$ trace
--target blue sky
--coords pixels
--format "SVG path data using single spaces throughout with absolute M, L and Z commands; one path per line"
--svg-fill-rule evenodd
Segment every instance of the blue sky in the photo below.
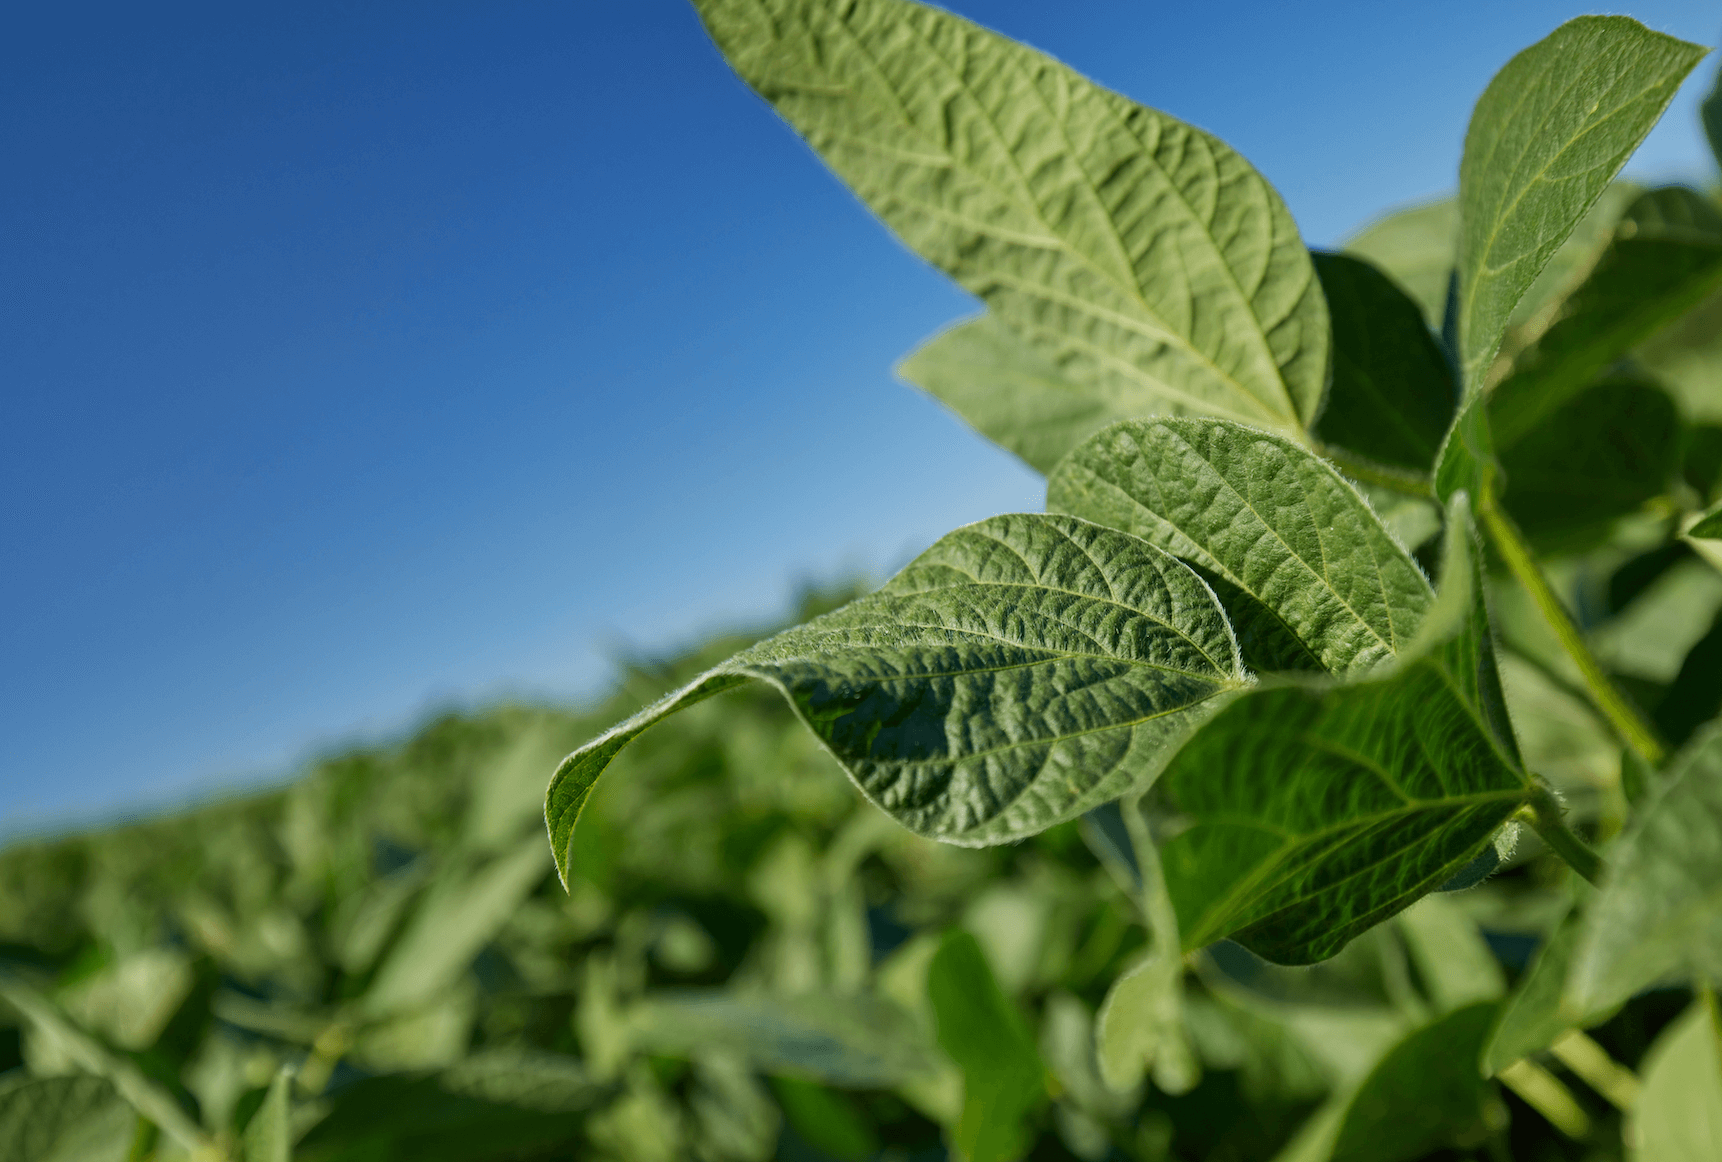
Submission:
M 711 628 L 775 615 L 804 581 L 888 571 L 954 524 L 1040 504 L 1038 480 L 889 374 L 895 359 L 973 304 L 894 242 L 722 64 L 683 0 L 108 7 L 68 4 L 12 12 L 0 50 L 0 464 L 0 602 L 0 831 L 42 828 L 280 776 L 320 749 L 399 732 L 437 708 L 514 697 L 568 700 L 599 690 L 617 654 L 666 650 Z M 1582 8 L 1550 3 L 1180 5 L 1122 0 L 960 0 L 950 6 L 1231 142 L 1280 188 L 1312 244 L 1331 244 L 1373 213 L 1450 188 L 1470 104 L 1501 62 Z M 1655 178 L 1709 177 L 1695 110 L 1713 60 L 1681 95 L 1632 168 Z M 1722 32 L 1722 6 L 1695 0 L 1648 0 L 1623 7 L 1653 27 L 1709 44 Z

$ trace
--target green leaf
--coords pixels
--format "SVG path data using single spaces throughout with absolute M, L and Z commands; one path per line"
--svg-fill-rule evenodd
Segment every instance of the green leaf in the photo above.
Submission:
M 522 843 L 506 854 L 497 856 L 474 868 L 454 863 L 427 888 L 419 906 L 382 963 L 361 1003 L 368 1017 L 393 1016 L 430 1000 L 461 977 L 485 945 L 495 938 L 517 906 L 542 882 L 548 871 L 542 849 L 533 843 Z
M 1434 474 L 1434 492 L 1444 504 L 1462 491 L 1472 496 L 1487 496 L 1493 491 L 1499 472 L 1485 398 L 1479 394 L 1474 394 L 1462 402 L 1436 460 Z
M 1450 898 L 1439 895 L 1426 896 L 1399 916 L 1398 923 L 1425 991 L 1438 1013 L 1446 1013 L 1480 1001 L 1497 1001 L 1507 992 L 1502 969 L 1482 936 L 1475 921 Z
M 1686 532 L 1686 536 L 1707 539 L 1722 539 L 1722 502 L 1718 502 L 1706 513 Z
M 1164 1092 L 1176 1094 L 1188 1091 L 1199 1078 L 1199 1071 L 1187 1040 L 1182 1003 L 1183 962 L 1180 954 L 1166 955 L 1150 953 L 1120 975 L 1109 989 L 1097 1019 L 1096 1044 L 1100 1074 L 1111 1089 L 1126 1092 L 1142 1082 L 1147 1067 L 1153 1067 L 1157 1086 Z
M 1066 378 L 1091 386 L 1126 416 L 1171 411 L 1219 414 L 1288 431 L 1300 430 L 1317 416 L 1328 372 L 1326 308 L 1294 223 L 1279 196 L 1243 159 L 1216 138 L 1097 86 L 1062 64 L 938 9 L 896 0 L 695 0 L 707 28 L 736 71 L 777 109 L 907 245 L 982 299 L 998 320 L 1041 347 Z
M 1494 1016 L 1496 1004 L 1485 1002 L 1463 1007 L 1414 1032 L 1387 1054 L 1366 1079 L 1349 1104 L 1331 1157 L 1334 1162 L 1412 1162 L 1445 1145 L 1475 1145 L 1485 1137 L 1490 1126 L 1486 1110 L 1490 1090 L 1476 1068 L 1477 1056 Z
M 1567 980 L 1566 1003 L 1581 1013 L 1604 1010 L 1622 1002 L 1640 990 L 1670 977 L 1722 978 L 1722 723 L 1709 726 L 1674 760 L 1660 789 L 1635 815 L 1630 825 L 1606 854 L 1606 872 L 1601 889 L 1588 910 Z
M 869 995 L 839 996 L 812 994 L 795 997 L 741 994 L 725 990 L 680 990 L 655 993 L 629 1011 L 627 1018 L 629 1044 L 645 1052 L 683 1056 L 710 1049 L 734 1053 L 762 1072 L 784 1073 L 853 1088 L 885 1088 L 932 1071 L 936 1064 L 914 1021 L 895 1004 Z
M 1419 308 L 1427 326 L 1437 329 L 1441 326 L 1454 266 L 1459 230 L 1458 199 L 1448 198 L 1396 211 L 1369 224 L 1345 243 L 1345 251 L 1362 257 L 1389 274 Z
M 17 1071 L 0 1078 L 0 1162 L 123 1162 L 129 1152 L 136 1120 L 106 1080 L 90 1076 L 34 1078 Z
M 771 1082 L 786 1119 L 801 1138 L 817 1150 L 841 1162 L 862 1162 L 875 1156 L 880 1150 L 879 1139 L 872 1126 L 859 1115 L 846 1096 L 815 1084 L 794 1078 L 776 1077 Z
M 1701 108 L 1701 117 L 1714 157 L 1722 165 L 1722 69 L 1719 69 L 1710 91 Z
M 1681 82 L 1707 50 L 1649 30 L 1630 18 L 1586 16 L 1569 21 L 1541 41 L 1517 54 L 1493 79 L 1474 109 L 1461 161 L 1458 329 L 1460 363 L 1467 392 L 1480 390 L 1515 308 L 1530 286 L 1666 108 Z
M 898 366 L 898 375 L 942 401 L 984 436 L 1012 452 L 1044 475 L 1065 453 L 1108 424 L 1123 417 L 1114 398 L 1067 378 L 1043 351 L 988 315 L 961 323 L 928 340 Z
M 1712 618 L 1709 629 L 1688 650 L 1674 679 L 1655 705 L 1653 717 L 1658 730 L 1675 746 L 1683 746 L 1702 725 L 1722 715 L 1722 611 Z
M 1073 451 L 1048 480 L 1048 506 L 1137 534 L 1192 564 L 1214 586 L 1238 630 L 1247 663 L 1259 669 L 1312 669 L 1340 673 L 1361 672 L 1395 655 L 1409 639 L 1433 598 L 1428 582 L 1353 486 L 1328 465 L 1289 439 L 1223 421 L 1168 419 L 1119 423 Z
M 286 1069 L 277 1072 L 268 1089 L 266 1096 L 246 1126 L 243 1141 L 243 1162 L 291 1162 L 290 1106 L 289 1099 L 291 1079 Z
M 633 737 L 669 713 L 753 678 L 776 686 L 872 801 L 919 834 L 970 845 L 1001 842 L 1037 832 L 1143 784 L 1220 696 L 1247 684 L 1225 614 L 1203 581 L 1175 558 L 1135 537 L 1067 516 L 1027 514 L 996 517 L 949 533 L 879 591 L 738 654 L 575 752 L 559 768 L 547 794 L 546 817 L 563 882 L 577 814 L 605 766 Z
M 1004 1161 L 1021 1157 L 1031 1143 L 1021 1120 L 1046 1098 L 1046 1073 L 1033 1038 L 1019 1011 L 998 987 L 975 937 L 955 928 L 946 934 L 928 969 L 928 991 L 936 1019 L 939 1044 L 962 1071 L 964 1082 L 963 1112 L 955 1136 L 959 1151 L 970 1162 Z
M 1679 471 L 1682 429 L 1676 405 L 1658 386 L 1616 377 L 1588 387 L 1558 413 L 1544 417 L 1510 444 L 1499 434 L 1498 461 L 1504 478 L 1503 503 L 1531 545 L 1544 551 L 1586 549 L 1605 537 L 1612 523 L 1667 492 Z
M 1413 301 L 1386 276 L 1365 261 L 1342 254 L 1317 253 L 1312 256 L 1332 315 L 1334 368 L 1328 403 L 1316 430 L 1321 438 L 1374 461 L 1427 473 L 1450 424 L 1457 394 L 1450 368 Z
M 1463 498 L 1450 507 L 1442 592 L 1419 634 L 1392 666 L 1347 682 L 1308 680 L 1265 684 L 1233 700 L 1183 747 L 1156 784 L 1155 795 L 1188 826 L 1161 850 L 1185 948 L 1197 948 L 1227 935 L 1276 964 L 1308 964 L 1334 955 L 1348 940 L 1446 882 L 1469 863 L 1534 789 L 1521 767 L 1506 718 L 1479 581 L 1474 535 Z
M 1709 1162 L 1722 1156 L 1722 1029 L 1714 995 L 1705 989 L 1689 1008 L 1657 1038 L 1646 1057 L 1642 1072 L 1643 1089 L 1623 1128 L 1630 1162 Z
M 1668 187 L 1643 194 L 1628 208 L 1613 242 L 1584 283 L 1563 303 L 1560 315 L 1538 341 L 1519 354 L 1510 375 L 1494 391 L 1490 401 L 1491 422 L 1499 445 L 1505 449 L 1537 430 L 1621 356 L 1696 305 L 1722 283 L 1722 214 L 1692 191 L 1679 187 Z
M 1722 292 L 1718 292 L 1673 324 L 1648 339 L 1633 352 L 1633 357 L 1680 400 L 1684 412 L 1690 419 L 1722 424 Z
M 1572 1008 L 1564 1002 L 1565 982 L 1582 921 L 1582 913 L 1574 912 L 1548 937 L 1502 1007 L 1482 1053 L 1481 1066 L 1485 1076 L 1493 1076 L 1518 1061 L 1542 1052 L 1569 1030 L 1591 1024 L 1595 1015 Z

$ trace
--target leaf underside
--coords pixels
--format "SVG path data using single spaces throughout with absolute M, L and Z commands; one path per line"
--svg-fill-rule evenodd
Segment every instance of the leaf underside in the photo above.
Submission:
M 1230 628 L 1214 595 L 1190 568 L 1139 538 L 1066 515 L 1022 514 L 992 518 L 950 533 L 875 593 L 744 651 L 568 756 L 552 779 L 545 812 L 559 869 L 566 880 L 569 846 L 580 810 L 604 767 L 633 737 L 669 713 L 752 679 L 779 689 L 870 799 L 912 831 L 962 845 L 997 843 L 1032 834 L 1133 789 L 1157 773 L 1170 751 L 1227 694 L 1248 684 Z
M 1235 151 L 1205 133 L 1095 85 L 1055 60 L 940 10 L 899 0 L 695 0 L 708 30 L 735 70 L 774 107 L 907 245 L 982 299 L 1000 322 L 1039 348 L 1063 376 L 1100 394 L 1116 416 L 1182 412 L 1224 415 L 1283 430 L 1300 430 L 1318 414 L 1328 372 L 1328 319 L 1307 253 L 1282 199 Z

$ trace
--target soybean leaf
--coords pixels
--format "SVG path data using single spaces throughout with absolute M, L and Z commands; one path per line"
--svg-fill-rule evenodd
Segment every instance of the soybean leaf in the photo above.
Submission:
M 289 1103 L 290 1075 L 286 1070 L 280 1070 L 272 1081 L 262 1103 L 253 1114 L 245 1129 L 243 1144 L 243 1162 L 291 1162 L 290 1108 Z
M 1702 502 L 1721 499 L 1722 489 L 1722 426 L 1711 424 L 1693 424 L 1687 428 L 1687 440 L 1683 455 L 1682 473 L 1686 481 L 1698 494 Z
M 1722 214 L 1695 193 L 1679 186 L 1645 192 L 1626 210 L 1616 238 L 1583 285 L 1564 302 L 1560 315 L 1539 340 L 1517 356 L 1511 374 L 1495 389 L 1490 402 L 1491 423 L 1499 444 L 1506 448 L 1532 432 L 1570 402 L 1617 359 L 1665 325 L 1686 313 L 1722 282 Z
M 1455 260 L 1459 226 L 1458 201 L 1453 197 L 1397 211 L 1367 225 L 1345 244 L 1345 250 L 1367 260 L 1389 274 L 1419 308 L 1427 327 L 1440 328 Z
M 1507 991 L 1501 968 L 1479 931 L 1476 923 L 1456 904 L 1441 895 L 1429 895 L 1402 913 L 1397 921 L 1426 992 L 1438 1013 L 1444 1013 L 1481 1001 L 1498 1001 Z
M 1717 292 L 1682 318 L 1645 341 L 1633 353 L 1633 358 L 1675 395 L 1689 419 L 1722 424 L 1722 292 Z
M 1657 1038 L 1646 1057 L 1641 1094 L 1629 1113 L 1624 1133 L 1631 1162 L 1707 1162 L 1722 1156 L 1722 1028 L 1713 994 L 1705 989 L 1689 1008 Z
M 1494 1016 L 1495 1003 L 1485 1002 L 1463 1007 L 1413 1032 L 1384 1056 L 1350 1101 L 1331 1156 L 1333 1162 L 1411 1162 L 1444 1145 L 1470 1145 L 1487 1134 L 1486 1104 L 1490 1094 L 1474 1063 Z
M 1701 108 L 1701 116 L 1714 158 L 1722 165 L 1722 70 L 1719 70 L 1710 91 Z
M 1288 431 L 1303 428 L 1318 414 L 1327 375 L 1328 317 L 1304 247 L 1283 201 L 1258 174 L 1222 141 L 1099 87 L 1060 63 L 940 10 L 899 0 L 695 0 L 707 28 L 736 71 L 777 109 L 905 243 L 985 301 L 999 320 L 1041 347 L 1066 377 L 1104 393 L 1125 416 L 1178 410 L 1220 414 Z
M 1114 399 L 1067 378 L 1042 350 L 988 315 L 956 325 L 927 341 L 899 365 L 897 374 L 941 400 L 980 433 L 1010 451 L 1045 475 L 1065 453 L 1107 424 L 1121 418 Z
M 1686 532 L 1687 536 L 1705 539 L 1722 539 L 1722 502 L 1720 502 L 1705 514 Z
M 1480 389 L 1512 315 L 1526 291 L 1663 112 L 1683 79 L 1707 50 L 1647 29 L 1631 18 L 1587 16 L 1568 21 L 1543 40 L 1519 53 L 1495 76 L 1476 105 L 1466 137 L 1460 170 L 1460 230 L 1457 316 L 1460 363 L 1467 392 Z
M 871 1124 L 862 1118 L 846 1096 L 810 1082 L 788 1077 L 773 1077 L 770 1082 L 786 1119 L 800 1137 L 817 1150 L 841 1162 L 863 1162 L 876 1156 L 881 1151 L 878 1137 Z
M 88 1075 L 36 1078 L 15 1070 L 0 1081 L 0 1162 L 122 1162 L 128 1155 L 136 1119 L 106 1080 Z
M 1571 1008 L 1564 1000 L 1565 981 L 1582 922 L 1582 915 L 1574 911 L 1548 937 L 1502 1007 L 1482 1052 L 1481 1065 L 1485 1075 L 1494 1076 L 1518 1061 L 1544 1051 L 1569 1030 L 1591 1024 L 1596 1015 Z
M 1116 423 L 1075 450 L 1048 479 L 1048 509 L 1068 512 L 1137 534 L 1192 564 L 1214 586 L 1234 622 L 1248 663 L 1257 668 L 1360 672 L 1394 655 L 1406 643 L 1432 599 L 1429 583 L 1351 484 L 1308 450 L 1283 437 L 1219 420 L 1163 419 Z
M 1032 1035 L 1019 1011 L 1000 989 L 974 936 L 955 928 L 945 935 L 928 968 L 928 991 L 936 1021 L 939 1044 L 963 1072 L 964 1105 L 955 1136 L 960 1153 L 971 1162 L 1001 1162 L 1022 1156 L 1030 1142 L 1021 1120 L 1046 1098 L 1046 1074 Z
M 1462 401 L 1436 459 L 1433 484 L 1436 497 L 1445 504 L 1461 491 L 1473 496 L 1488 496 L 1494 489 L 1499 471 L 1485 397 L 1474 392 Z
M 1498 461 L 1504 476 L 1503 502 L 1532 545 L 1546 551 L 1584 549 L 1606 536 L 1611 523 L 1667 492 L 1678 472 L 1682 431 L 1677 408 L 1668 395 L 1653 384 L 1616 377 L 1587 387 L 1559 413 L 1544 417 L 1510 443 L 1499 433 Z
M 1699 734 L 1671 765 L 1664 783 L 1607 853 L 1605 878 L 1579 935 L 1567 981 L 1566 1003 L 1579 1012 L 1609 1009 L 1645 987 L 1672 976 L 1722 977 L 1722 724 L 1714 724 Z
M 475 867 L 451 866 L 427 889 L 419 907 L 383 961 L 361 1003 L 367 1016 L 390 1017 L 430 1000 L 464 974 L 483 947 L 501 930 L 516 906 L 542 882 L 548 871 L 541 847 L 528 843 Z
M 608 761 L 633 738 L 664 715 L 752 679 L 776 686 L 872 801 L 917 833 L 974 846 L 1031 834 L 1118 796 L 1156 773 L 1170 748 L 1210 711 L 1214 699 L 1247 683 L 1225 613 L 1201 579 L 1174 557 L 1131 535 L 1063 515 L 1025 514 L 992 518 L 950 533 L 875 593 L 744 651 L 574 752 L 559 768 L 548 790 L 546 816 L 559 868 L 566 881 L 569 846 L 580 809 Z
M 1309 964 L 1336 953 L 1348 940 L 1448 881 L 1480 852 L 1492 835 L 1533 793 L 1505 718 L 1467 508 L 1461 499 L 1450 506 L 1442 591 L 1418 636 L 1391 666 L 1349 682 L 1283 679 L 1235 698 L 1181 749 L 1155 786 L 1156 797 L 1188 824 L 1161 852 L 1186 949 L 1229 936 L 1265 959 L 1284 964 Z
M 1333 374 L 1328 403 L 1316 429 L 1321 439 L 1377 462 L 1427 473 L 1451 421 L 1456 395 L 1452 372 L 1416 306 L 1389 278 L 1361 258 L 1318 252 L 1312 256 L 1333 318 Z
M 934 1070 L 935 1063 L 912 1017 L 891 1002 L 863 994 L 845 997 L 813 994 L 793 998 L 735 993 L 723 990 L 684 990 L 655 993 L 629 1012 L 627 1020 L 630 1043 L 652 1053 L 684 1055 L 697 1051 L 718 1050 L 734 1053 L 760 1071 L 789 1074 L 856 1089 L 887 1087 Z
M 1676 676 L 1654 707 L 1653 718 L 1660 733 L 1675 746 L 1684 745 L 1703 724 L 1722 715 L 1722 611 L 1712 619 L 1709 629 L 1687 652 Z

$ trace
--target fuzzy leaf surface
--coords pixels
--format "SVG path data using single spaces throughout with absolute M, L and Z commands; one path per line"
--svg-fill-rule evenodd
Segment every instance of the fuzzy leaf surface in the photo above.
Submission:
M 1306 680 L 1261 686 L 1234 700 L 1178 752 L 1153 793 L 1187 827 L 1163 846 L 1163 863 L 1185 948 L 1194 949 L 1228 936 L 1265 959 L 1282 964 L 1309 964 L 1335 954 L 1348 940 L 1439 887 L 1467 865 L 1532 792 L 1507 721 L 1484 607 L 1468 510 L 1462 500 L 1450 506 L 1442 592 L 1416 637 L 1393 665 L 1348 682 Z
M 1711 724 L 1677 757 L 1657 795 L 1637 812 L 1631 824 L 1606 854 L 1607 873 L 1579 936 L 1567 982 L 1567 1003 L 1578 1012 L 1606 1010 L 1661 979 L 1678 976 L 1722 979 L 1722 725 Z
M 1567 22 L 1543 40 L 1520 52 L 1495 76 L 1476 105 L 1466 137 L 1460 171 L 1458 350 L 1466 391 L 1479 390 L 1520 299 L 1658 119 L 1683 80 L 1707 50 L 1648 29 L 1626 16 L 1584 16 Z
M 1219 420 L 1163 419 L 1123 422 L 1105 430 L 1070 455 L 1048 480 L 1048 507 L 1137 534 L 1194 565 L 1214 585 L 1238 630 L 1247 662 L 1258 669 L 1305 669 L 1343 674 L 1362 671 L 1395 655 L 1414 631 L 1433 598 L 1428 581 L 1351 484 L 1308 450 L 1283 437 Z
M 973 846 L 1030 835 L 1122 794 L 1157 772 L 1170 750 L 1211 711 L 1212 702 L 1248 683 L 1228 621 L 1210 589 L 1184 563 L 1135 536 L 1064 515 L 1020 514 L 993 518 L 949 533 L 875 593 L 743 651 L 576 751 L 559 767 L 547 794 L 546 816 L 559 868 L 566 880 L 569 845 L 579 812 L 604 766 L 636 735 L 669 713 L 752 679 L 777 687 L 870 799 L 916 833 Z
M 1282 199 L 1249 164 L 1218 139 L 1095 85 L 1055 60 L 940 10 L 899 0 L 695 0 L 707 28 L 736 71 L 775 108 L 907 245 L 982 299 L 1001 322 L 1041 347 L 1067 377 L 1103 392 L 1123 416 L 1179 411 L 1223 415 L 1283 430 L 1304 428 L 1318 413 L 1327 375 L 1329 321 L 1306 251 Z
M 1427 473 L 1451 421 L 1457 395 L 1449 365 L 1426 325 L 1417 304 L 1387 276 L 1364 260 L 1343 254 L 1317 253 L 1313 257 L 1332 316 L 1334 365 L 1328 404 L 1317 427 L 1320 438 L 1376 462 Z
M 1491 424 L 1501 447 L 1513 445 L 1567 405 L 1613 362 L 1696 305 L 1722 282 L 1722 214 L 1692 190 L 1670 186 L 1643 194 L 1626 210 L 1616 238 L 1587 279 L 1563 304 L 1562 312 L 1540 340 L 1519 355 L 1510 376 L 1494 390 L 1490 402 Z
M 1116 410 L 1117 401 L 1106 393 L 1068 379 L 1042 350 L 988 315 L 959 324 L 933 337 L 908 356 L 896 369 L 902 378 L 933 395 L 988 439 L 1010 451 L 1044 475 L 1070 450 L 1111 422 L 1125 417 Z

